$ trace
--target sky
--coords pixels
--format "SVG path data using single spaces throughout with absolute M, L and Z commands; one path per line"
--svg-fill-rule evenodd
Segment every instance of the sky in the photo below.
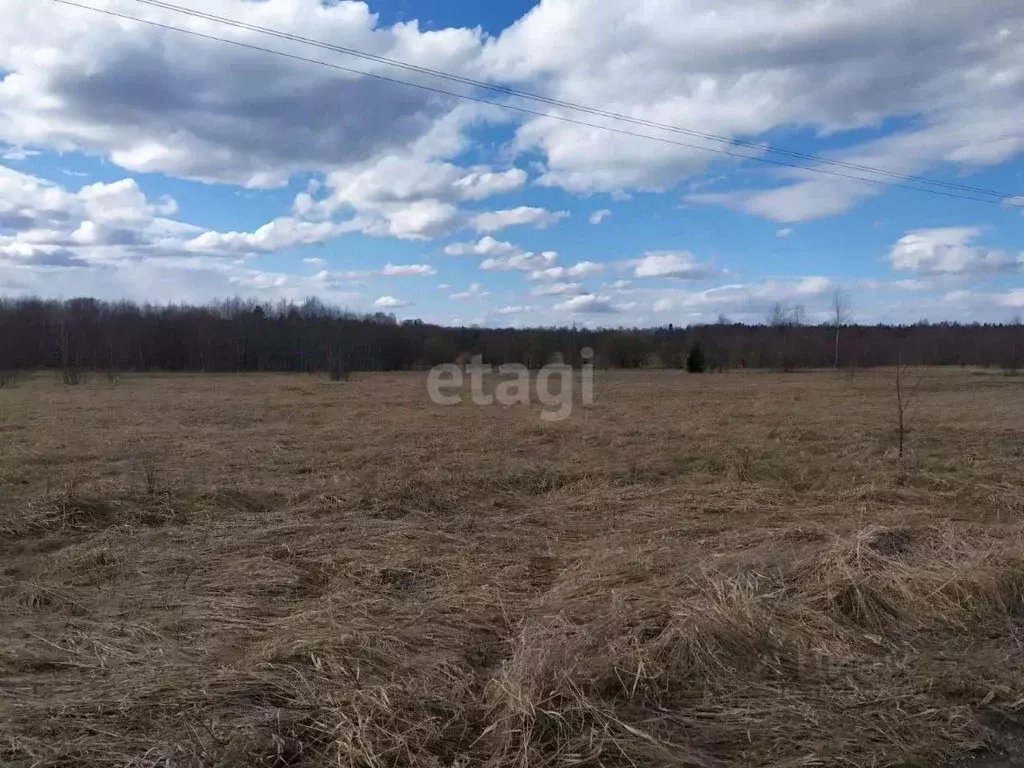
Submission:
M 1016 0 L 509 0 L 494 4 L 446 0 L 174 0 L 174 4 L 250 25 L 247 29 L 137 0 L 74 0 L 85 6 L 156 22 L 160 27 L 48 0 L 0 4 L 0 295 L 194 303 L 239 296 L 269 302 L 314 298 L 349 309 L 448 324 L 627 326 L 689 325 L 718 319 L 762 323 L 776 302 L 802 305 L 810 321 L 827 321 L 840 291 L 857 322 L 1010 322 L 1024 313 L 1024 5 Z M 559 106 L 480 87 L 466 79 L 559 101 Z M 925 177 L 946 186 L 909 181 L 899 176 Z M 464 79 L 441 79 L 423 68 Z

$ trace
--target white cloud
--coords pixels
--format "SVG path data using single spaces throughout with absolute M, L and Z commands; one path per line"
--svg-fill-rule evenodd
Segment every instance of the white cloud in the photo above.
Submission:
M 656 312 L 679 311 L 688 313 L 713 316 L 718 313 L 738 314 L 747 321 L 760 322 L 776 302 L 800 302 L 814 300 L 823 301 L 834 288 L 833 280 L 822 276 L 810 276 L 799 279 L 786 281 L 770 280 L 758 283 L 736 284 L 723 285 L 700 291 L 677 290 L 671 291 L 659 291 L 653 306 Z
M 31 7 L 0 10 L 0 68 L 10 75 L 0 83 L 0 139 L 15 145 L 40 146 L 102 154 L 129 170 L 256 186 L 282 185 L 292 173 L 350 165 L 432 137 L 437 125 L 467 107 L 419 90 L 113 18 L 56 4 L 35 4 Z M 272 0 L 255 4 L 234 0 L 210 0 L 202 9 L 301 36 L 338 41 L 359 49 L 437 69 L 463 73 L 480 52 L 480 29 L 419 30 L 415 25 L 377 26 L 377 16 L 363 3 L 324 4 L 316 0 Z M 263 35 L 149 7 L 129 9 L 145 18 L 254 45 L 268 45 Z M 390 67 L 363 61 L 360 69 L 393 74 Z M 317 52 L 270 43 L 274 47 L 317 58 Z M 102 0 L 98 7 L 118 7 L 116 3 Z M 346 105 L 341 112 L 324 105 Z
M 489 292 L 483 289 L 480 283 L 472 283 L 466 291 L 451 294 L 449 298 L 455 300 L 460 300 L 474 298 L 480 298 L 488 296 Z
M 199 228 L 166 217 L 177 211 L 177 203 L 169 198 L 150 201 L 133 179 L 88 185 L 73 193 L 53 183 L 0 165 L 0 231 L 11 231 L 12 235 L 0 235 L 0 243 L 7 258 L 28 262 L 44 261 L 52 265 L 57 261 L 80 266 L 106 264 L 131 259 L 181 254 L 187 240 L 199 234 Z
M 602 209 L 592 212 L 589 218 L 589 222 L 594 225 L 600 224 L 605 219 L 612 215 L 612 211 L 608 209 Z
M 619 308 L 613 305 L 609 297 L 590 294 L 583 294 L 569 299 L 554 306 L 557 310 L 570 312 L 576 314 L 608 314 L 620 312 Z
M 349 169 L 333 171 L 327 175 L 328 197 L 316 203 L 306 192 L 296 197 L 296 208 L 312 216 L 329 216 L 345 210 L 352 210 L 356 217 L 346 224 L 349 229 L 379 236 L 391 236 L 403 239 L 428 239 L 444 235 L 469 223 L 471 216 L 458 208 L 461 202 L 481 199 L 519 189 L 526 181 L 526 173 L 514 167 L 500 172 L 485 166 L 465 168 L 412 153 L 385 156 Z
M 894 140 L 856 147 L 839 154 L 840 158 L 915 174 L 942 162 L 974 166 L 1002 162 L 1024 150 L 1024 105 L 1019 97 L 1024 75 L 1017 64 L 1024 58 L 1024 10 L 1011 0 L 944 5 L 939 13 L 929 0 L 799 3 L 782 0 L 749 0 L 724 6 L 711 0 L 613 2 L 609 0 L 577 0 L 569 13 L 564 2 L 544 0 L 484 51 L 484 61 L 494 79 L 517 82 L 546 96 L 591 105 L 633 117 L 730 137 L 755 137 L 782 126 L 806 126 L 811 132 L 830 133 L 880 125 L 887 118 L 917 118 Z M 541 152 L 546 159 L 539 182 L 581 192 L 669 188 L 685 177 L 705 170 L 711 161 L 735 163 L 691 146 L 643 140 L 588 127 L 537 118 L 527 121 L 516 134 L 517 148 Z M 799 221 L 840 211 L 879 189 L 876 185 L 819 176 L 792 172 L 797 189 L 733 202 L 781 221 Z M 624 127 L 688 144 L 751 153 L 755 151 L 642 127 Z
M 156 258 L 144 258 L 128 255 L 106 259 L 94 258 L 93 249 L 88 249 L 80 256 L 66 249 L 50 246 L 35 246 L 33 253 L 10 259 L 12 250 L 25 250 L 28 246 L 21 244 L 12 247 L 0 245 L 0 282 L 6 294 L 51 297 L 86 296 L 115 301 L 129 297 L 137 301 L 203 303 L 230 296 L 245 295 L 267 301 L 286 300 L 300 302 L 312 295 L 337 306 L 359 306 L 363 300 L 359 293 L 345 288 L 325 273 L 312 276 L 295 275 L 248 268 L 234 260 L 167 252 Z
M 453 243 L 445 247 L 444 251 L 447 255 L 458 256 L 474 255 L 483 256 L 502 256 L 520 253 L 521 249 L 511 243 L 497 240 L 490 236 L 486 236 L 473 243 Z
M 647 253 L 641 258 L 632 262 L 635 276 L 640 278 L 661 277 L 668 277 L 682 279 L 701 279 L 716 275 L 720 272 L 709 265 L 698 263 L 694 254 L 687 251 L 652 251 Z
M 554 265 L 557 260 L 557 253 L 552 251 L 542 252 L 543 253 L 523 252 L 517 253 L 507 256 L 486 259 L 480 264 L 480 269 L 487 271 L 498 271 L 519 270 L 532 272 L 546 269 Z
M 582 285 L 578 283 L 562 282 L 557 282 L 536 286 L 530 289 L 530 294 L 534 296 L 547 296 L 570 295 L 579 294 L 583 292 Z
M 437 274 L 437 270 L 433 266 L 424 264 L 417 264 L 397 265 L 389 263 L 381 269 L 380 274 L 384 276 L 432 276 Z
M 1024 269 L 1024 253 L 1014 253 L 971 244 L 981 235 L 982 229 L 975 227 L 949 227 L 911 231 L 904 235 L 891 249 L 888 259 L 893 269 L 915 272 L 928 275 L 955 274 L 980 274 Z
M 473 217 L 471 223 L 474 228 L 481 232 L 491 232 L 519 225 L 527 225 L 540 229 L 552 226 L 563 218 L 570 215 L 566 212 L 554 212 L 538 207 L 521 206 L 516 208 L 482 213 Z
M 809 134 L 838 133 L 903 118 L 903 132 L 837 153 L 838 158 L 915 174 L 942 163 L 973 167 L 1001 163 L 1024 152 L 1023 56 L 1024 11 L 1012 0 L 946 4 L 937 13 L 931 0 L 870 0 L 809 5 L 781 0 L 750 0 L 724 7 L 709 0 L 576 0 L 569 13 L 564 0 L 542 0 L 520 20 L 490 40 L 480 29 L 427 29 L 414 23 L 383 26 L 365 3 L 310 0 L 212 0 L 203 8 L 298 35 L 344 41 L 346 45 L 419 65 L 515 86 L 633 116 L 726 136 L 758 136 L 780 127 L 805 127 Z M 131 170 L 255 186 L 283 185 L 294 173 L 327 172 L 327 195 L 337 206 L 354 209 L 353 230 L 412 239 L 434 237 L 467 223 L 457 203 L 522 189 L 527 177 L 522 169 L 457 168 L 441 161 L 465 150 L 467 127 L 483 120 L 523 119 L 421 91 L 53 4 L 33 3 L 27 10 L 13 3 L 0 16 L 0 138 L 12 158 L 25 146 L 90 152 Z M 541 183 L 581 192 L 668 188 L 722 158 L 696 149 L 539 118 L 515 126 L 514 150 L 540 153 Z M 878 189 L 875 185 L 786 170 L 779 188 L 709 199 L 782 221 L 799 221 L 839 212 Z M 246 43 L 266 44 L 262 35 L 147 6 L 145 17 Z M 408 185 L 407 167 L 418 163 L 427 169 L 411 175 L 421 181 L 439 178 L 439 192 Z M 687 144 L 725 146 L 652 129 L 640 129 Z M 373 73 L 392 73 L 388 67 L 363 60 L 359 66 Z M 381 176 L 365 188 L 354 181 L 368 170 Z M 296 201 L 301 216 L 318 190 Z M 240 70 L 259 75 L 239 81 Z
M 253 232 L 206 232 L 187 242 L 184 246 L 189 250 L 200 252 L 267 253 L 301 245 L 318 244 L 334 238 L 344 231 L 342 226 L 333 222 L 323 222 L 305 221 L 290 217 L 282 217 L 260 227 Z
M 534 280 L 563 280 L 567 278 L 582 277 L 603 273 L 605 266 L 594 262 L 584 261 L 569 267 L 556 266 L 531 272 L 527 279 Z
M 1001 306 L 1013 308 L 1024 308 L 1024 289 L 1013 289 L 997 297 L 996 301 Z
M 518 306 L 510 305 L 508 306 L 504 306 L 496 310 L 496 314 L 504 316 L 521 314 L 532 310 L 533 306 L 526 305 Z
M 12 162 L 19 162 L 40 154 L 40 152 L 19 147 L 8 147 L 1 152 L 0 157 L 3 161 Z
M 410 306 L 410 302 L 390 295 L 386 295 L 377 298 L 373 303 L 373 306 L 379 308 L 400 308 Z
M 321 266 L 326 263 L 324 259 L 319 257 L 307 257 L 303 258 L 303 262 L 310 265 L 317 266 Z
M 780 229 L 776 232 L 776 237 L 781 239 L 788 238 L 795 231 L 791 228 L 787 227 Z

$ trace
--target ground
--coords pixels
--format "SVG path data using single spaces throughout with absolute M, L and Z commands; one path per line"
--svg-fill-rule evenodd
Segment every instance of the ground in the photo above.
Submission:
M 593 405 L 578 405 L 564 422 L 543 422 L 540 405 L 438 406 L 427 397 L 426 374 L 354 374 L 347 383 L 303 375 L 128 375 L 67 386 L 41 373 L 0 390 L 0 760 L 4 766 L 580 766 L 966 765 L 1011 765 L 1024 725 L 1024 379 L 986 370 L 905 371 L 904 395 L 912 390 L 904 457 L 897 456 L 895 373 L 597 372 Z

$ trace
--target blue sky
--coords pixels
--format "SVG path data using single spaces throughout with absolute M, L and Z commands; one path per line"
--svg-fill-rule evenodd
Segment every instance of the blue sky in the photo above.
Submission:
M 420 0 L 321 3 L 317 0 L 181 0 L 185 7 L 450 73 L 654 122 L 990 191 L 968 200 L 877 185 L 874 171 L 852 171 L 859 181 L 782 167 L 717 154 L 725 144 L 558 108 L 557 114 L 600 125 L 587 127 L 461 100 L 49 2 L 0 13 L 0 294 L 196 302 L 238 295 L 269 301 L 315 297 L 359 311 L 382 311 L 444 323 L 634 325 L 706 323 L 723 314 L 737 320 L 761 322 L 775 302 L 804 305 L 811 320 L 825 320 L 837 291 L 844 292 L 861 322 L 1008 321 L 1024 312 L 1024 10 L 1005 0 L 938 6 L 922 0 L 792 2 L 788 0 L 551 0 L 478 4 Z M 288 53 L 548 112 L 557 110 L 128 0 L 82 0 L 87 5 Z M 646 133 L 654 139 L 621 135 L 608 128 Z

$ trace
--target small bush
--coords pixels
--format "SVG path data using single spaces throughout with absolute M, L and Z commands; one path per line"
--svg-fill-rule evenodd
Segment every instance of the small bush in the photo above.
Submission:
M 706 369 L 706 362 L 704 354 L 699 343 L 695 343 L 688 354 L 686 362 L 686 370 L 690 373 L 703 373 Z
M 69 386 L 73 386 L 81 384 L 85 381 L 85 375 L 83 370 L 74 366 L 70 366 L 63 369 L 61 375 L 61 379 L 62 383 Z
M 339 364 L 331 368 L 328 374 L 331 381 L 336 382 L 347 382 L 350 377 L 350 373 L 347 368 Z
M 0 371 L 0 389 L 13 387 L 20 381 L 20 373 L 17 371 Z

